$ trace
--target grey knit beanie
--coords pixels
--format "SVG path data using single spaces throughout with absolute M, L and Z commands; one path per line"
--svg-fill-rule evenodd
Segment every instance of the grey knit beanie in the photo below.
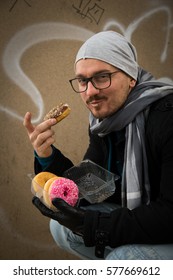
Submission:
M 81 47 L 77 53 L 75 63 L 82 59 L 91 58 L 100 60 L 110 64 L 123 71 L 130 76 L 136 80 L 137 80 L 138 72 L 137 56 L 135 47 L 131 43 L 127 41 L 127 39 L 120 34 L 116 32 L 112 31 L 103 31 L 94 35 L 87 40 Z

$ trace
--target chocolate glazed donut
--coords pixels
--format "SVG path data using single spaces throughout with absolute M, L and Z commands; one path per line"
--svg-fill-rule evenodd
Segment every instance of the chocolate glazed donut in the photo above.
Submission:
M 44 120 L 47 120 L 51 118 L 55 118 L 58 124 L 58 122 L 59 122 L 70 114 L 71 109 L 70 109 L 68 104 L 66 103 L 61 103 L 61 104 L 53 108 L 48 112 L 44 118 Z

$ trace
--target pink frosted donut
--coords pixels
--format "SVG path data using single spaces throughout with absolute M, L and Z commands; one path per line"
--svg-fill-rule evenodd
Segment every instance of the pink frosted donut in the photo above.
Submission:
M 51 202 L 54 198 L 60 198 L 67 202 L 69 205 L 74 206 L 75 206 L 78 200 L 79 191 L 77 186 L 72 180 L 65 178 L 58 178 L 53 181 L 49 189 L 49 194 Z

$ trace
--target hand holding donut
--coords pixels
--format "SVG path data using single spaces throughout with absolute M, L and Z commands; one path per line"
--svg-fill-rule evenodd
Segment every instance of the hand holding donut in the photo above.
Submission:
M 83 234 L 84 215 L 85 211 L 77 207 L 76 206 L 79 196 L 79 192 L 78 187 L 72 180 L 65 178 L 59 177 L 52 173 L 48 172 L 40 172 L 33 178 L 32 183 L 32 187 L 35 195 L 32 201 L 33 203 L 39 210 L 43 215 L 48 217 L 57 221 L 61 224 L 73 231 L 81 235 Z M 39 199 L 37 196 L 38 192 L 41 194 Z
M 36 126 L 33 126 L 31 122 L 31 113 L 29 112 L 26 113 L 24 118 L 24 122 L 23 123 L 27 130 L 29 138 L 34 149 L 40 158 L 41 157 L 47 157 L 51 155 L 52 153 L 52 149 L 51 145 L 55 142 L 54 135 L 54 131 L 50 128 L 65 118 L 70 114 L 71 109 L 70 109 L 68 104 L 66 103 L 60 103 L 60 104 L 49 111 L 44 118 L 44 122 Z
M 47 157 L 51 155 L 52 153 L 52 149 L 51 145 L 55 142 L 54 133 L 54 132 L 51 128 L 52 126 L 56 124 L 56 119 L 52 118 L 45 121 L 36 126 L 32 125 L 31 120 L 31 113 L 29 112 L 28 111 L 25 115 L 23 124 L 27 130 L 29 138 L 34 149 L 40 158 L 41 157 Z

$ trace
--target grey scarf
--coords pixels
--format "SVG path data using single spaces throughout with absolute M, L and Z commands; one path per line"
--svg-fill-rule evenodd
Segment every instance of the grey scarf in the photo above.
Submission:
M 113 115 L 104 119 L 100 123 L 90 112 L 90 129 L 92 134 L 97 134 L 102 137 L 113 131 L 118 131 L 126 127 L 126 139 L 124 161 L 122 180 L 122 205 L 131 209 L 135 208 L 142 204 L 148 204 L 150 201 L 150 185 L 149 181 L 147 160 L 145 146 L 145 122 L 150 104 L 159 99 L 169 94 L 173 93 L 173 86 L 157 81 L 147 72 L 140 68 L 138 74 L 137 84 L 130 94 L 122 109 Z

